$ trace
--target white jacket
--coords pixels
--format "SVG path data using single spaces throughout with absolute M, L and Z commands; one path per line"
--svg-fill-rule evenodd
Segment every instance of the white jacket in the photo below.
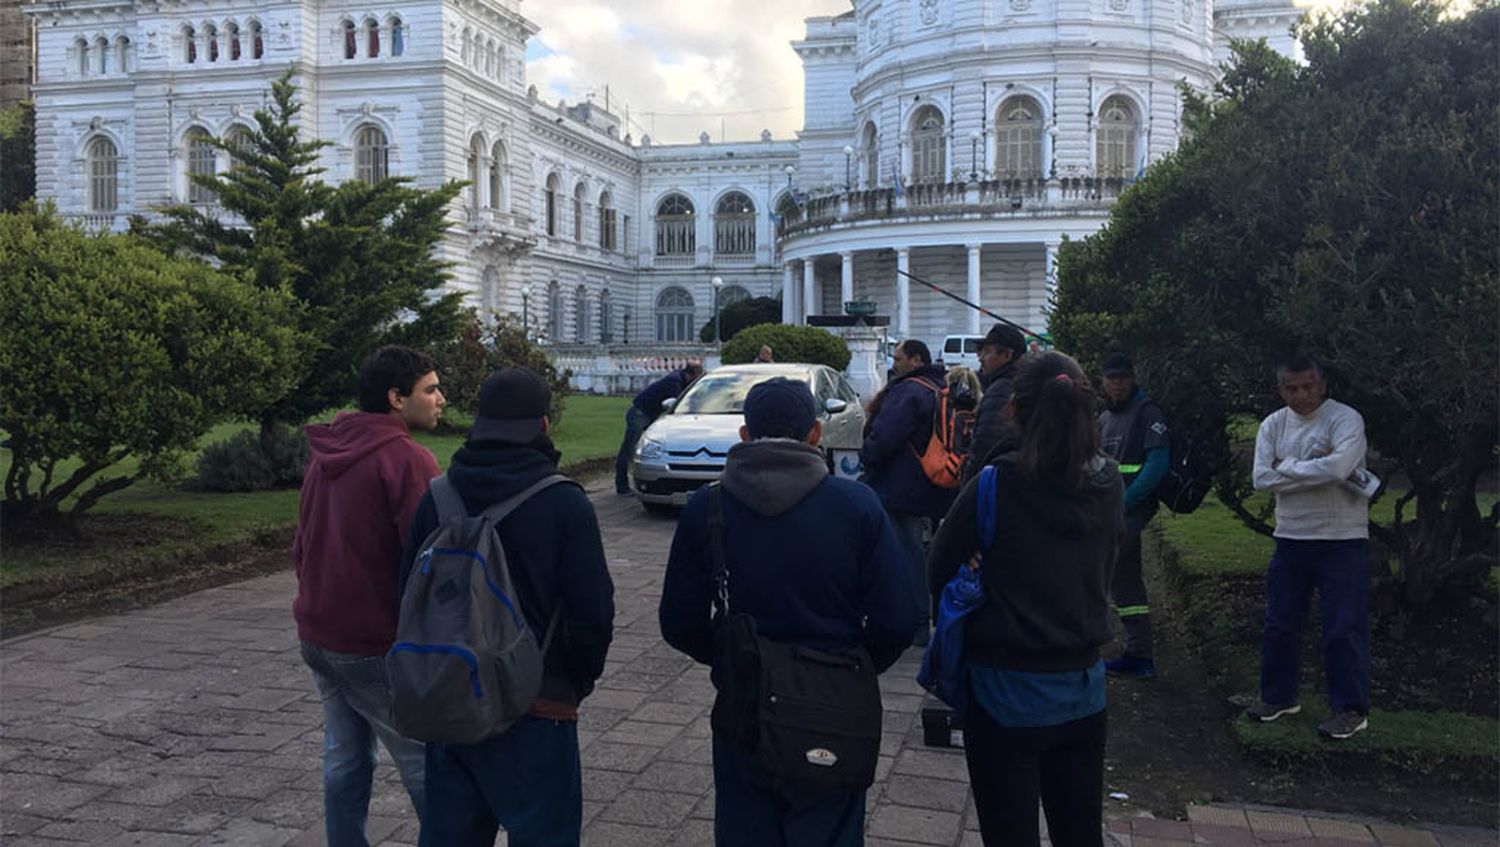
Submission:
M 1253 476 L 1254 488 L 1274 492 L 1276 500 L 1274 537 L 1297 540 L 1343 540 L 1368 538 L 1368 500 L 1340 484 L 1357 470 L 1364 468 L 1367 446 L 1363 419 L 1355 409 L 1329 398 L 1311 416 L 1300 416 L 1287 407 L 1272 413 L 1260 425 L 1256 442 Z

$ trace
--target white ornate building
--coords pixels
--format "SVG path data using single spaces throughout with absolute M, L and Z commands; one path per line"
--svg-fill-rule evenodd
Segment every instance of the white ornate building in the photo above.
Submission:
M 687 343 L 713 314 L 717 276 L 720 304 L 749 295 L 780 295 L 786 321 L 841 311 L 844 300 L 872 299 L 899 331 L 935 342 L 947 333 L 979 330 L 980 315 L 899 275 L 908 271 L 1030 327 L 1042 329 L 1055 251 L 1064 236 L 1083 237 L 1102 226 L 1113 199 L 1149 162 L 1173 150 L 1182 136 L 1180 83 L 1205 91 L 1231 37 L 1268 37 L 1279 50 L 1296 51 L 1287 31 L 1300 12 L 1281 0 L 963 0 L 856 0 L 843 16 L 807 19 L 806 38 L 792 45 L 804 63 L 806 124 L 798 139 L 668 145 L 631 141 L 614 115 L 592 102 L 569 107 L 540 102 L 525 81 L 525 46 L 536 30 L 515 0 L 129 0 L 52 0 L 27 7 L 38 23 L 37 192 L 97 227 L 121 227 L 125 216 L 173 201 L 206 202 L 187 176 L 227 164 L 202 138 L 241 133 L 281 72 L 296 68 L 306 131 L 333 143 L 322 155 L 330 181 L 404 175 L 429 188 L 454 177 L 472 180 L 442 249 L 455 266 L 454 282 L 481 306 L 522 315 L 553 344 Z

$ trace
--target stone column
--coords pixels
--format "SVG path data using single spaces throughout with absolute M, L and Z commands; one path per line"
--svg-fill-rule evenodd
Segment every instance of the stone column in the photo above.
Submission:
M 854 255 L 852 251 L 846 251 L 841 254 L 841 294 L 842 300 L 837 310 L 839 314 L 843 314 L 843 303 L 854 300 Z
M 782 323 L 790 325 L 796 323 L 795 302 L 796 292 L 795 271 L 792 259 L 784 259 L 782 291 Z
M 803 290 L 801 322 L 805 324 L 807 317 L 819 311 L 820 307 L 816 283 L 815 268 L 816 256 L 809 256 L 803 261 Z
M 908 277 L 903 274 L 910 271 L 910 248 L 900 246 L 897 250 L 897 265 L 896 292 L 897 302 L 896 327 L 898 340 L 905 340 L 910 335 L 910 291 Z
M 1044 301 L 1040 317 L 1047 321 L 1047 315 L 1053 307 L 1057 288 L 1057 258 L 1060 247 L 1060 241 L 1047 241 L 1044 246 L 1045 253 L 1044 266 L 1045 281 L 1044 296 Z M 1050 324 L 1047 329 L 1050 333 Z
M 967 272 L 967 287 L 966 300 L 976 305 L 981 305 L 981 245 L 973 244 L 967 246 L 968 267 Z M 967 325 L 966 332 L 971 335 L 980 334 L 981 314 L 977 309 L 967 308 Z

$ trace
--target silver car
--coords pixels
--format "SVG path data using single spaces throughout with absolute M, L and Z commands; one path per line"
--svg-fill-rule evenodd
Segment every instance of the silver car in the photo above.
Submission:
M 823 434 L 819 446 L 829 460 L 830 470 L 847 475 L 857 473 L 865 416 L 857 394 L 839 372 L 821 364 L 776 364 L 726 365 L 705 374 L 678 398 L 662 404 L 667 411 L 648 427 L 639 440 L 631 469 L 638 497 L 649 510 L 684 505 L 698 488 L 721 477 L 729 449 L 740 441 L 739 428 L 744 424 L 743 403 L 753 385 L 778 376 L 807 382 L 822 411 Z

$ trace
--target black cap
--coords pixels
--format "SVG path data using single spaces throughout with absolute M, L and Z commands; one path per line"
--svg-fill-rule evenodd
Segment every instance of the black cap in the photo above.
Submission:
M 496 441 L 528 444 L 542 434 L 542 419 L 548 414 L 550 405 L 550 390 L 540 376 L 530 369 L 517 367 L 499 370 L 488 377 L 480 388 L 476 418 L 467 438 L 470 442 Z
M 755 384 L 747 394 L 743 407 L 746 426 L 750 439 L 769 438 L 789 438 L 799 440 L 805 439 L 815 423 L 818 413 L 816 402 L 807 384 L 799 380 L 793 380 L 783 377 L 777 377 Z
M 1104 357 L 1101 368 L 1102 374 L 1107 377 L 1133 374 L 1133 364 L 1129 355 L 1123 352 L 1116 351 L 1109 353 Z
M 1023 335 L 1019 330 L 1007 324 L 1001 323 L 995 323 L 985 337 L 982 346 L 994 346 L 1011 350 L 1017 359 L 1025 352 L 1027 346 Z

